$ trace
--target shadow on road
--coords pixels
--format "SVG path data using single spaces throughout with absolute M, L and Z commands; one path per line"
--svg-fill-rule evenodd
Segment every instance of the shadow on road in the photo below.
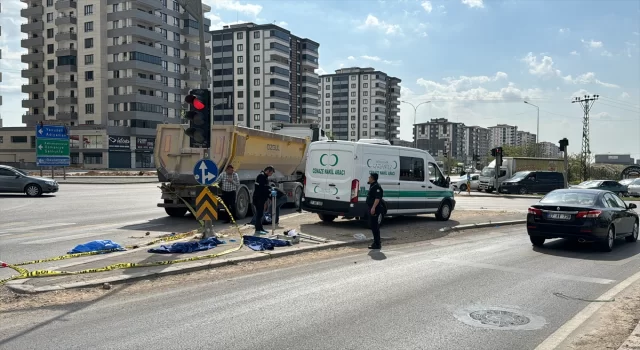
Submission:
M 379 250 L 370 250 L 368 254 L 371 258 L 373 260 L 379 261 L 386 260 L 387 258 L 385 254 Z
M 0 198 L 22 198 L 26 199 L 43 198 L 54 198 L 57 196 L 54 194 L 43 194 L 39 197 L 31 197 L 24 194 L 21 194 L 18 193 L 14 194 L 0 194 Z
M 544 247 L 533 247 L 534 251 L 544 254 L 568 258 L 572 258 L 584 260 L 605 261 L 609 261 L 613 262 L 635 257 L 640 255 L 640 243 L 628 243 L 623 239 L 619 239 L 615 241 L 615 245 L 612 252 L 604 252 L 600 251 L 598 245 L 594 243 L 580 243 L 572 240 L 560 239 L 545 242 Z

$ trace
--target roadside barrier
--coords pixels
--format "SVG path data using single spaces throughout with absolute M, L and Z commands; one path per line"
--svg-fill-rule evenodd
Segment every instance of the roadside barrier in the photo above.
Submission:
M 218 253 L 179 259 L 154 262 L 136 263 L 118 263 L 98 268 L 88 269 L 77 271 L 65 271 L 39 270 L 29 271 L 19 266 L 55 261 L 64 260 L 74 258 L 111 253 L 119 250 L 107 250 L 83 253 L 69 254 L 56 257 L 42 259 L 29 261 L 16 264 L 11 264 L 4 262 L 0 262 L 0 267 L 14 269 L 18 274 L 5 279 L 0 279 L 0 286 L 12 280 L 41 277 L 60 276 L 77 275 L 104 272 L 121 269 L 161 266 L 216 258 L 225 255 L 235 252 L 241 249 L 244 244 L 240 228 L 229 209 L 219 196 L 215 195 L 219 203 L 223 206 L 239 236 L 239 246 Z M 172 241 L 196 235 L 201 230 L 204 223 L 199 221 L 201 228 L 184 233 L 159 238 L 143 244 L 126 246 L 125 248 L 133 250 L 152 245 L 161 242 L 165 242 Z M 174 192 L 186 205 L 189 211 L 195 216 L 195 211 L 191 205 L 184 199 L 180 197 Z M 218 183 L 211 186 L 218 188 Z M 204 187 L 202 186 L 193 186 L 196 187 Z

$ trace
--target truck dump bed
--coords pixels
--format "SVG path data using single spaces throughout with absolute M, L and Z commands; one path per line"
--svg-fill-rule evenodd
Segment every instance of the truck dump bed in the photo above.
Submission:
M 212 131 L 211 157 L 222 171 L 227 164 L 232 164 L 241 177 L 243 173 L 250 173 L 253 177 L 266 166 L 271 165 L 275 167 L 277 176 L 286 176 L 291 175 L 303 168 L 303 164 L 310 139 L 294 137 L 238 126 L 214 125 Z M 196 184 L 193 169 L 197 161 L 203 158 L 204 154 L 203 149 L 189 147 L 189 137 L 185 135 L 183 126 L 175 124 L 165 124 L 157 126 L 157 135 L 154 153 L 154 158 L 160 182 L 171 182 L 175 184 Z

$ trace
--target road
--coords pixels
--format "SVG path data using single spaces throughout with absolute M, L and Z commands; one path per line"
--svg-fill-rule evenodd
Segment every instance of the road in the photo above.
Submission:
M 36 311 L 7 313 L 9 322 L 1 323 L 0 349 L 147 349 L 151 343 L 166 349 L 451 349 L 497 350 L 533 349 L 590 303 L 571 298 L 595 299 L 640 269 L 640 243 L 618 242 L 612 253 L 600 253 L 585 245 L 572 246 L 564 241 L 552 241 L 543 248 L 533 249 L 522 226 L 454 234 L 444 239 L 390 248 L 368 253 L 365 249 L 311 264 L 303 264 L 216 280 L 201 279 L 199 283 L 185 283 L 169 288 L 150 288 L 147 293 L 127 292 L 127 285 L 108 292 L 95 301 L 62 307 L 40 308 Z M 508 321 L 508 312 L 512 312 L 509 328 L 487 325 L 475 320 L 495 319 L 499 313 L 501 321 Z

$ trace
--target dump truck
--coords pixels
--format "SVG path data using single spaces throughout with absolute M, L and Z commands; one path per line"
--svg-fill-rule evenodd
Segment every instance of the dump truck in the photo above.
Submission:
M 563 159 L 555 158 L 514 157 L 503 157 L 503 161 L 496 184 L 495 171 L 495 160 L 483 169 L 480 176 L 478 190 L 490 193 L 499 188 L 501 183 L 505 180 L 510 178 L 516 173 L 520 171 L 533 171 L 537 170 L 544 171 L 553 171 L 564 172 L 565 168 Z
M 323 131 L 315 124 L 290 124 L 280 123 L 269 132 L 240 126 L 224 125 L 212 125 L 210 157 L 217 165 L 221 173 L 228 164 L 232 164 L 240 179 L 241 185 L 236 192 L 236 219 L 242 219 L 251 213 L 252 196 L 256 176 L 267 166 L 273 166 L 276 172 L 269 180 L 287 194 L 287 201 L 300 207 L 303 193 L 303 182 L 307 150 L 311 142 L 326 139 Z M 195 164 L 204 157 L 204 148 L 190 148 L 190 138 L 186 136 L 182 125 L 174 124 L 158 125 L 154 155 L 158 179 L 161 184 L 161 202 L 157 206 L 164 208 L 168 216 L 181 217 L 187 213 L 188 207 L 185 202 L 193 207 L 197 193 L 197 182 L 193 173 Z

